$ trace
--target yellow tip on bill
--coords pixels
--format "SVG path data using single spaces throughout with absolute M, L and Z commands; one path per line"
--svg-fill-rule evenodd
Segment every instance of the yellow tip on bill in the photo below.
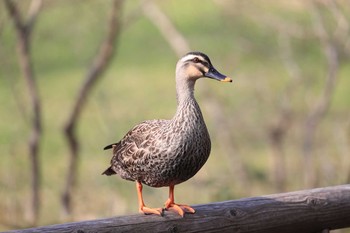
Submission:
M 228 77 L 224 77 L 226 78 L 220 81 L 224 82 L 232 82 L 232 79 Z

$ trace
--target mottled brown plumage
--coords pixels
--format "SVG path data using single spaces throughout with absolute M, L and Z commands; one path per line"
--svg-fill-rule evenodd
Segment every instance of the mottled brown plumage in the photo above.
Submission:
M 111 166 L 102 174 L 109 175 L 118 174 L 124 179 L 136 181 L 139 195 L 140 211 L 146 213 L 153 213 L 160 214 L 161 211 L 148 208 L 144 206 L 142 195 L 142 183 L 154 187 L 170 186 L 169 198 L 166 204 L 166 208 L 172 208 L 183 216 L 183 209 L 189 212 L 194 213 L 193 209 L 185 205 L 178 205 L 174 203 L 173 191 L 174 186 L 187 180 L 195 175 L 208 159 L 211 148 L 210 138 L 200 108 L 194 97 L 194 89 L 195 81 L 202 77 L 208 77 L 222 81 L 231 82 L 231 79 L 219 73 L 212 65 L 209 59 L 205 54 L 198 52 L 192 52 L 187 54 L 178 61 L 176 68 L 176 86 L 178 105 L 177 110 L 173 118 L 169 120 L 153 120 L 145 121 L 137 125 L 133 128 L 117 143 L 105 147 L 104 149 L 109 149 L 113 148 L 113 156 L 111 162 Z

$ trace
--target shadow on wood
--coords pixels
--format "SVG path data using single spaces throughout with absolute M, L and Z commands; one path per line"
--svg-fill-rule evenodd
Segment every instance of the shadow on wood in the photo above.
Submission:
M 337 186 L 263 196 L 194 206 L 197 212 L 194 214 L 188 214 L 183 218 L 169 211 L 165 211 L 164 217 L 150 215 L 146 216 L 141 214 L 88 221 L 77 222 L 12 231 L 20 233 L 37 232 L 77 232 L 81 233 L 88 232 L 198 232 L 267 232 L 272 233 L 276 232 L 281 233 L 296 232 L 300 233 L 321 232 L 328 230 L 350 227 L 350 185 Z

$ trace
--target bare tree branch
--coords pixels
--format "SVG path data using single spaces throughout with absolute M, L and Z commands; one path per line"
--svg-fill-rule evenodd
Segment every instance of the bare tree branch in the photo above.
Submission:
M 271 146 L 272 152 L 272 160 L 273 164 L 272 173 L 273 182 L 276 186 L 276 190 L 281 191 L 285 191 L 286 185 L 287 170 L 286 167 L 284 146 L 284 142 L 288 132 L 293 122 L 293 116 L 295 112 L 292 107 L 290 103 L 294 96 L 296 87 L 301 79 L 301 73 L 300 68 L 296 61 L 292 52 L 290 41 L 290 35 L 283 32 L 279 32 L 279 49 L 281 60 L 285 67 L 290 78 L 290 80 L 287 84 L 285 89 L 282 93 L 279 99 L 280 100 L 278 108 L 278 112 L 277 116 L 270 127 L 268 131 L 269 141 Z
M 316 185 L 316 173 L 313 166 L 312 161 L 313 150 L 315 133 L 321 121 L 324 117 L 329 109 L 332 97 L 335 87 L 337 81 L 339 61 L 338 60 L 338 52 L 335 46 L 332 41 L 332 39 L 326 29 L 321 15 L 317 6 L 313 6 L 311 11 L 315 32 L 319 39 L 321 43 L 323 51 L 325 55 L 327 62 L 327 72 L 328 72 L 322 96 L 320 96 L 319 100 L 315 104 L 313 108 L 310 112 L 306 119 L 304 130 L 304 135 L 303 150 L 305 170 L 305 186 L 312 186 Z
M 230 169 L 233 173 L 235 177 L 235 182 L 238 188 L 235 193 L 238 195 L 245 195 L 249 194 L 251 189 L 247 186 L 248 180 L 248 172 L 242 161 L 241 154 L 237 148 L 234 142 L 230 124 L 227 121 L 223 107 L 223 103 L 222 103 L 212 96 L 206 87 L 203 91 L 207 94 L 204 95 L 205 107 L 215 125 L 215 130 L 213 130 L 214 136 L 217 140 L 225 153 L 227 159 L 229 164 L 232 169 Z
M 64 131 L 70 151 L 70 158 L 66 183 L 62 196 L 62 203 L 65 214 L 72 215 L 72 196 L 73 190 L 76 184 L 79 153 L 79 142 L 76 133 L 77 122 L 78 122 L 80 115 L 87 101 L 88 96 L 98 80 L 100 79 L 110 63 L 115 53 L 115 45 L 121 30 L 121 18 L 122 0 L 114 0 L 112 6 L 108 23 L 108 30 L 106 36 L 100 46 L 99 50 L 92 63 L 79 92 L 71 112 L 64 126 Z
M 42 4 L 42 0 L 32 0 L 30 5 L 29 7 L 27 20 L 26 25 L 26 27 L 31 29 L 33 26 L 35 22 L 39 12 L 41 10 Z
M 32 109 L 31 119 L 32 129 L 29 141 L 29 150 L 32 172 L 31 176 L 32 178 L 32 197 L 29 218 L 30 222 L 35 225 L 39 219 L 40 205 L 41 171 L 40 172 L 39 153 L 39 146 L 42 133 L 42 122 L 41 105 L 31 59 L 30 54 L 30 37 L 35 20 L 39 12 L 39 10 L 32 13 L 32 20 L 30 24 L 27 22 L 23 21 L 22 17 L 15 2 L 9 0 L 5 0 L 5 5 L 13 22 L 17 36 L 17 48 L 19 56 L 19 61 L 22 73 L 26 81 L 30 97 Z M 41 1 L 37 4 L 40 9 Z
M 350 26 L 349 22 L 346 17 L 344 12 L 340 9 L 336 2 L 332 0 L 333 1 L 329 1 L 327 5 L 332 13 L 333 17 L 335 18 L 337 23 L 337 27 L 334 33 L 334 37 L 339 41 L 338 43 L 344 44 L 343 49 L 347 56 L 350 56 Z
M 180 57 L 186 53 L 190 50 L 190 47 L 187 41 L 175 27 L 171 21 L 169 19 L 161 10 L 152 0 L 148 0 L 144 2 L 142 6 L 143 12 L 159 30 L 163 36 L 170 45 L 178 57 Z

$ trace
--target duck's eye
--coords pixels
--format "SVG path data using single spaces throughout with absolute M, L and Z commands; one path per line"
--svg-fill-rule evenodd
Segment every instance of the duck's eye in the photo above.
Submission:
M 201 60 L 197 57 L 195 57 L 195 59 L 194 57 L 192 61 L 196 63 L 199 63 L 200 61 Z

